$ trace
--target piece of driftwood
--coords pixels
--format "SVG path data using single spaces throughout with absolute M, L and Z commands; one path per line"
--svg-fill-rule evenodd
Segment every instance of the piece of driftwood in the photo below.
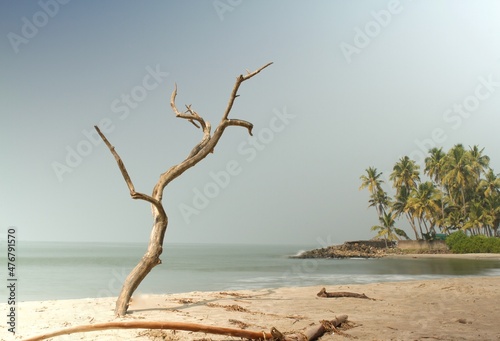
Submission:
M 322 288 L 317 294 L 318 297 L 334 298 L 345 297 L 362 298 L 364 299 L 375 300 L 375 299 L 367 297 L 364 293 L 362 294 L 355 293 L 349 292 L 327 292 L 325 288 Z
M 25 339 L 23 341 L 38 341 L 57 336 L 69 334 L 95 331 L 113 329 L 164 329 L 188 331 L 232 336 L 253 339 L 272 339 L 271 333 L 263 332 L 257 332 L 239 329 L 213 326 L 192 323 L 176 322 L 140 321 L 128 321 L 124 322 L 111 322 L 77 326 L 63 329 Z
M 284 335 L 273 327 L 270 332 L 259 332 L 240 329 L 212 326 L 192 323 L 176 322 L 140 321 L 112 322 L 78 326 L 67 328 L 24 339 L 24 341 L 39 341 L 58 336 L 76 333 L 88 332 L 112 329 L 161 329 L 178 330 L 223 335 L 238 337 L 254 340 L 296 341 L 310 341 L 315 340 L 330 330 L 332 326 L 337 327 L 348 320 L 348 315 L 342 315 L 330 321 L 323 321 L 319 324 L 311 326 L 301 333 L 289 334 Z
M 271 328 L 272 340 L 275 341 L 311 341 L 316 340 L 327 332 L 334 330 L 332 329 L 340 326 L 340 325 L 348 320 L 348 315 L 341 315 L 329 321 L 321 321 L 320 324 L 313 325 L 308 328 L 303 332 L 299 333 L 288 334 L 284 335 L 275 328 Z

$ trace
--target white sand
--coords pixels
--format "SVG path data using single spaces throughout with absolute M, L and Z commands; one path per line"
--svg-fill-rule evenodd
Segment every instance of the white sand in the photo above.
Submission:
M 0 337 L 4 340 L 17 340 L 66 327 L 111 321 L 147 320 L 152 321 L 179 321 L 237 328 L 244 325 L 247 330 L 269 331 L 272 326 L 283 332 L 299 331 L 323 319 L 332 319 L 336 315 L 347 314 L 355 327 L 344 332 L 360 340 L 500 340 L 500 277 L 465 277 L 438 280 L 383 283 L 360 285 L 326 286 L 327 291 L 348 291 L 362 293 L 377 300 L 350 298 L 319 298 L 315 295 L 322 287 L 283 288 L 264 290 L 228 292 L 195 292 L 178 294 L 135 297 L 131 306 L 131 314 L 124 318 L 115 318 L 113 312 L 115 298 L 67 300 L 18 303 L 17 335 L 13 338 L 4 322 L 0 328 Z M 226 336 L 216 336 L 200 333 L 133 330 L 108 330 L 57 337 L 52 340 L 240 340 Z M 325 335 L 321 340 L 346 340 L 351 338 L 339 335 Z M 6 303 L 0 305 L 1 311 L 7 311 Z

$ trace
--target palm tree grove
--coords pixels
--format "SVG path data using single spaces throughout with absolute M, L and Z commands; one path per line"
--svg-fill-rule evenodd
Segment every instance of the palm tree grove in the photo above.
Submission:
M 437 234 L 447 235 L 461 230 L 462 235 L 494 237 L 498 235 L 498 229 L 500 222 L 500 176 L 489 166 L 490 158 L 483 153 L 484 149 L 477 146 L 466 148 L 461 144 L 457 144 L 446 152 L 439 148 L 430 149 L 425 160 L 425 168 L 422 175 L 420 166 L 406 155 L 396 162 L 389 177 L 394 191 L 394 197 L 389 196 L 383 188 L 382 172 L 378 172 L 375 167 L 369 167 L 361 178 L 361 189 L 367 188 L 370 194 L 369 207 L 375 207 L 380 223 L 371 229 L 378 232 L 377 237 L 392 241 L 409 238 L 405 231 L 396 227 L 396 222 L 402 219 L 408 222 L 416 240 L 434 240 Z

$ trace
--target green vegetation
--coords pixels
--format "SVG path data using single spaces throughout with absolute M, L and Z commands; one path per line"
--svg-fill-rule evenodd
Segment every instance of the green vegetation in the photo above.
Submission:
M 448 234 L 461 230 L 464 237 L 473 237 L 468 244 L 486 249 L 496 249 L 500 239 L 496 238 L 485 238 L 498 236 L 500 221 L 500 175 L 495 173 L 489 166 L 490 158 L 483 154 L 483 150 L 476 146 L 465 149 L 462 144 L 457 144 L 446 153 L 440 148 L 431 148 L 425 161 L 425 168 L 423 172 L 429 179 L 422 180 L 419 165 L 407 156 L 402 157 L 394 166 L 389 178 L 396 193 L 391 198 L 383 188 L 382 172 L 378 172 L 375 167 L 366 168 L 366 174 L 360 177 L 362 182 L 360 189 L 367 188 L 370 193 L 369 207 L 375 207 L 381 224 L 371 227 L 378 232 L 378 236 L 388 240 L 408 238 L 403 230 L 396 228 L 396 221 L 403 216 L 409 223 L 417 240 L 434 240 L 437 233 Z M 480 252 L 499 252 L 497 251 L 476 251 Z
M 464 232 L 460 231 L 459 232 L 455 232 L 448 236 L 446 243 L 449 249 L 454 253 L 500 253 L 500 238 L 492 237 L 488 237 L 481 235 L 467 236 Z

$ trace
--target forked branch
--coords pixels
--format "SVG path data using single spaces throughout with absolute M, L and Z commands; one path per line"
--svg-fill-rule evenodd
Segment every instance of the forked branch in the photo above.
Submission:
M 190 105 L 186 106 L 187 110 L 184 112 L 179 111 L 175 102 L 177 94 L 177 86 L 175 86 L 171 96 L 170 104 L 175 115 L 180 118 L 186 119 L 198 128 L 203 129 L 203 139 L 193 148 L 188 156 L 184 161 L 177 165 L 172 167 L 161 175 L 159 181 L 153 191 L 153 197 L 161 201 L 163 190 L 167 184 L 179 176 L 185 171 L 195 165 L 213 151 L 224 131 L 229 126 L 240 126 L 246 128 L 251 136 L 252 134 L 253 124 L 247 121 L 239 119 L 229 119 L 228 116 L 233 106 L 236 97 L 238 97 L 238 90 L 242 82 L 246 81 L 259 73 L 264 69 L 274 63 L 270 62 L 253 72 L 249 72 L 245 75 L 241 75 L 236 78 L 236 81 L 231 93 L 228 104 L 223 114 L 220 122 L 212 135 L 210 122 L 204 120 L 197 112 L 192 109 Z
M 175 102 L 176 97 L 177 93 L 177 87 L 176 83 L 174 89 L 172 93 L 170 102 L 172 109 L 177 117 L 186 119 L 194 125 L 195 127 L 199 128 L 201 127 L 206 134 L 207 130 L 210 134 L 210 126 L 207 126 L 203 118 L 197 114 L 193 109 L 192 111 L 191 105 L 186 105 L 187 110 L 184 112 L 180 112 L 177 108 Z M 196 123 L 197 121 L 200 125 L 200 126 Z
M 231 110 L 235 100 L 238 95 L 237 94 L 239 88 L 242 82 L 251 78 L 259 73 L 264 69 L 274 63 L 270 62 L 255 71 L 250 73 L 247 69 L 247 75 L 242 75 L 238 76 L 236 82 L 234 86 L 227 106 L 222 119 L 223 121 L 226 120 Z
M 147 201 L 154 205 L 162 213 L 163 208 L 160 202 L 152 197 L 142 193 L 136 192 L 134 186 L 126 168 L 123 162 L 113 146 L 111 144 L 105 136 L 100 130 L 98 126 L 94 126 L 94 127 L 114 157 L 116 161 L 124 179 L 129 189 L 130 194 L 133 199 L 139 199 Z

